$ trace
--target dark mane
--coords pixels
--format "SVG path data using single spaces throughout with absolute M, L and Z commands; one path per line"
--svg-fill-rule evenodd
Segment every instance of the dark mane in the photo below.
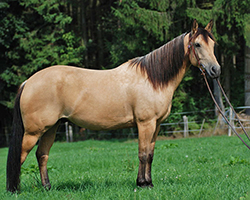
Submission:
M 187 34 L 182 34 L 166 44 L 144 56 L 135 58 L 129 61 L 130 62 L 130 66 L 134 67 L 134 66 L 140 69 L 142 73 L 146 74 L 148 76 L 148 80 L 151 82 L 154 88 L 160 87 L 167 86 L 169 81 L 173 79 L 179 72 L 183 64 L 184 56 L 184 36 Z

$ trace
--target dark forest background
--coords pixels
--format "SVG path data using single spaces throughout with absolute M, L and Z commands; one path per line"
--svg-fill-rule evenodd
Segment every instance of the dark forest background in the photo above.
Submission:
M 234 106 L 241 106 L 245 104 L 244 99 L 245 64 L 250 58 L 249 48 L 250 44 L 250 0 L 168 0 L 56 0 L 6 0 L 0 2 L 0 126 L 0 140 L 10 133 L 13 104 L 16 92 L 20 84 L 34 73 L 49 66 L 59 64 L 76 66 L 86 68 L 103 70 L 113 68 L 132 58 L 144 55 L 183 33 L 190 31 L 193 20 L 197 19 L 200 26 L 204 26 L 213 18 L 214 26 L 213 33 L 217 41 L 215 50 L 217 58 L 222 67 L 221 81 L 231 101 Z M 173 101 L 172 113 L 178 113 L 186 111 L 197 111 L 215 109 L 198 69 L 191 67 L 175 94 Z M 205 117 L 214 117 L 214 111 L 208 115 L 207 113 L 192 116 L 193 120 Z M 177 121 L 180 116 L 172 115 L 168 118 L 168 122 Z

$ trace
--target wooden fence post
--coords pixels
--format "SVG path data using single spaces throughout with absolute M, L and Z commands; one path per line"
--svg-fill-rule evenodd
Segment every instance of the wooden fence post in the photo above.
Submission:
M 66 138 L 66 142 L 69 142 L 69 133 L 68 122 L 65 122 L 65 128 Z
M 129 138 L 131 134 L 133 139 L 134 137 L 134 130 L 131 126 L 130 131 L 128 135 L 128 139 Z
M 203 129 L 204 123 L 205 123 L 205 119 L 203 119 L 202 124 L 200 129 L 199 136 L 200 136 Z
M 232 109 L 230 106 L 229 111 L 229 122 L 234 128 L 234 123 L 232 118 L 233 112 L 232 113 Z M 230 126 L 228 126 L 228 136 L 231 136 L 231 131 L 232 131 Z
M 188 118 L 185 114 L 183 117 L 184 125 L 184 137 L 188 137 L 189 136 L 188 129 Z
M 70 142 L 73 142 L 73 129 L 71 125 L 67 126 L 69 127 L 69 136 Z

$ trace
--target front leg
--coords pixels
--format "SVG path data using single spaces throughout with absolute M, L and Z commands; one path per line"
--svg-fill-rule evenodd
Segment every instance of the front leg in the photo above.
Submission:
M 151 122 L 144 123 L 140 123 L 138 124 L 139 136 L 139 156 L 138 154 L 139 160 L 139 165 L 137 181 L 137 186 L 144 187 L 153 187 L 151 175 L 151 167 L 153 159 L 155 143 L 156 138 L 159 130 L 159 126 L 158 125 L 156 129 L 156 122 L 154 121 L 149 121 Z
M 153 159 L 153 155 L 149 153 L 147 156 L 147 154 L 143 154 L 145 155 L 139 153 L 139 166 L 137 180 L 137 186 L 142 187 L 153 187 L 153 185 L 151 175 L 151 166 Z

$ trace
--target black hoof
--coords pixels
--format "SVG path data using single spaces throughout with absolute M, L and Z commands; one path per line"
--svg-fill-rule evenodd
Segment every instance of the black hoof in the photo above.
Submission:
M 141 181 L 137 180 L 137 186 L 140 187 L 144 188 L 147 187 L 153 188 L 154 186 L 152 183 L 152 181 L 149 182 L 145 180 L 139 180 Z
M 42 186 L 46 189 L 45 190 L 49 191 L 51 188 L 51 184 L 49 183 L 46 184 Z

